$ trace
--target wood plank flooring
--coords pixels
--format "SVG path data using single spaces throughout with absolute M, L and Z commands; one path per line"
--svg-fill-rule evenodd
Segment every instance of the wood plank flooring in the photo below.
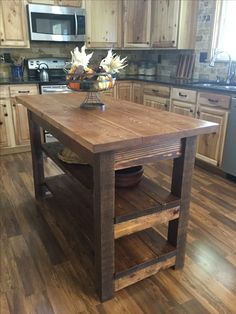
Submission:
M 128 313 L 134 314 L 149 313 L 236 313 L 236 183 L 224 179 L 199 168 L 195 168 L 192 190 L 191 209 L 191 215 L 188 231 L 187 250 L 185 266 L 181 272 L 170 269 L 161 272 L 132 286 L 116 292 L 114 299 L 100 304 L 95 291 L 93 282 L 92 261 L 86 256 L 90 256 L 89 246 L 81 246 L 81 237 L 76 219 L 76 214 L 69 209 L 69 199 L 67 210 L 61 208 L 59 203 L 57 210 L 53 210 L 49 207 L 41 207 L 37 205 L 34 198 L 30 153 L 23 153 L 0 157 L 0 314 L 7 314 L 11 313 L 22 314 L 35 313 L 43 314 Z M 145 168 L 145 173 L 167 188 L 170 184 L 171 163 L 167 162 L 162 162 Z M 54 175 L 60 172 L 58 168 L 47 158 L 46 163 L 46 175 Z M 159 230 L 166 233 L 166 226 L 162 225 Z

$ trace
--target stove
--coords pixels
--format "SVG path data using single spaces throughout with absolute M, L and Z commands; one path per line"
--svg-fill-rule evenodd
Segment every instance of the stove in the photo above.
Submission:
M 66 74 L 64 70 L 66 64 L 71 60 L 64 58 L 39 58 L 35 59 L 28 59 L 27 62 L 28 76 L 29 80 L 39 80 L 40 92 L 41 94 L 52 93 L 66 93 L 73 92 L 67 88 L 66 81 Z M 47 69 L 49 76 L 49 81 L 45 82 L 40 80 L 39 72 L 38 67 Z

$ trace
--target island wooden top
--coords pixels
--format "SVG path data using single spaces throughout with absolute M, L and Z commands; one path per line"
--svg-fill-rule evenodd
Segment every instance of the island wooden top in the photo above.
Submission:
M 89 110 L 81 109 L 80 106 L 85 97 L 85 93 L 71 93 L 73 94 L 33 95 L 23 96 L 17 97 L 17 101 L 25 106 L 32 112 L 79 143 L 86 148 L 94 153 L 132 147 L 145 144 L 151 144 L 176 139 L 210 133 L 217 132 L 219 127 L 218 124 L 188 117 L 130 102 L 121 100 L 115 100 L 107 96 L 102 96 L 102 99 L 106 105 L 106 109 L 104 112 L 97 110 Z

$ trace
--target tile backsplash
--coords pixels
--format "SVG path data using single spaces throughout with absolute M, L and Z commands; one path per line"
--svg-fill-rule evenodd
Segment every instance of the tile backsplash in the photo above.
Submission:
M 214 14 L 215 0 L 199 0 L 197 27 L 195 45 L 195 55 L 196 53 L 195 65 L 193 74 L 193 78 L 196 79 L 207 80 L 205 79 L 215 80 L 217 75 L 224 78 L 227 72 L 227 62 L 216 63 L 214 68 L 209 67 L 209 60 L 202 61 L 202 56 L 200 59 L 200 53 L 205 53 L 209 56 L 210 46 L 212 35 L 211 31 L 213 27 Z M 188 53 L 188 51 L 173 50 L 157 50 L 120 50 L 115 51 L 123 57 L 127 56 L 128 62 L 133 61 L 137 62 L 146 60 L 155 64 L 157 70 L 157 74 L 160 75 L 175 77 L 180 54 L 184 53 Z M 70 51 L 74 49 L 76 45 L 75 43 L 55 43 L 51 42 L 41 43 L 37 43 L 33 42 L 30 49 L 1 49 L 0 54 L 9 53 L 22 56 L 26 58 L 45 57 L 70 57 Z M 92 59 L 92 63 L 97 64 L 107 54 L 106 50 L 96 50 Z

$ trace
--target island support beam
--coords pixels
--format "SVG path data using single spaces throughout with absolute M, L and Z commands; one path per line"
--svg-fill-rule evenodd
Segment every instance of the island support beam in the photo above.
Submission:
M 32 158 L 33 176 L 34 180 L 35 198 L 38 200 L 42 199 L 45 195 L 45 190 L 46 192 L 45 185 L 44 169 L 43 160 L 43 154 L 41 146 L 41 135 L 40 126 L 34 121 L 32 112 L 28 110 L 28 116 L 30 135 Z
M 191 184 L 195 158 L 196 150 L 197 136 L 191 137 L 182 139 L 182 154 L 179 158 L 175 158 L 173 168 L 171 190 L 172 194 L 180 198 L 180 214 L 179 218 L 168 222 L 168 241 L 177 248 L 177 253 L 176 260 L 175 269 L 179 269 L 183 268 L 184 264 L 186 244 L 187 231 L 189 216 L 189 209 L 191 193 Z
M 101 300 L 104 301 L 112 298 L 114 294 L 114 274 L 115 270 L 114 263 L 114 214 L 115 192 L 114 187 L 115 183 L 114 170 L 114 154 L 111 152 L 104 152 L 106 153 L 95 154 L 94 161 L 94 207 L 94 227 L 95 241 L 94 245 L 95 251 L 95 265 L 96 279 L 98 294 Z

